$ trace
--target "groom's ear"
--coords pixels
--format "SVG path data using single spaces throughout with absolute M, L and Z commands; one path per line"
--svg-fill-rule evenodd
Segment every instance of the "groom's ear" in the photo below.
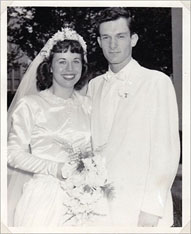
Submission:
M 131 37 L 131 46 L 134 47 L 135 47 L 137 43 L 139 38 L 137 34 L 135 32 Z
M 100 37 L 97 37 L 97 40 L 100 47 L 102 48 L 101 44 L 101 40 Z

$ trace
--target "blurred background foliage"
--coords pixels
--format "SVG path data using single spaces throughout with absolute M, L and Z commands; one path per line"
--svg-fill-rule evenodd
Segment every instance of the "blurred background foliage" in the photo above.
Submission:
M 8 7 L 8 42 L 17 45 L 8 51 L 8 70 L 15 66 L 19 66 L 19 50 L 22 50 L 24 54 L 32 60 L 51 36 L 67 23 L 72 23 L 74 26 L 76 31 L 82 35 L 87 43 L 88 49 L 89 73 L 89 79 L 106 71 L 108 65 L 97 42 L 96 27 L 96 18 L 103 7 Z M 171 24 L 171 8 L 151 8 L 135 7 L 133 8 L 127 8 L 132 11 L 136 18 L 137 24 L 137 32 L 139 36 L 139 40 L 137 45 L 133 51 L 133 56 L 140 64 L 152 69 L 156 69 L 164 72 L 168 75 L 172 75 L 172 47 Z

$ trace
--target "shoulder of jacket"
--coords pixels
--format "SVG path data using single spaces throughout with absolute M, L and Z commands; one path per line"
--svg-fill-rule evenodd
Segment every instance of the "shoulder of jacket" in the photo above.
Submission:
M 146 79 L 150 79 L 151 81 L 155 82 L 159 83 L 157 82 L 167 83 L 171 82 L 171 80 L 169 76 L 164 73 L 160 71 L 146 68 L 141 66 L 141 69 L 146 77 Z
M 106 73 L 105 73 L 103 74 L 102 74 L 91 79 L 89 83 L 89 85 L 98 84 L 96 83 L 101 83 L 103 80 L 103 78 Z

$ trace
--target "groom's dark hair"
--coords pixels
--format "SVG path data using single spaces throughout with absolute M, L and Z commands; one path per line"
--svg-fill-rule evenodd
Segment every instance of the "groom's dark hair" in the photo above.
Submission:
M 135 26 L 134 21 L 135 23 L 135 16 L 133 15 L 132 14 L 130 10 L 126 8 L 122 7 L 110 7 L 102 10 L 96 20 L 97 22 L 97 32 L 99 36 L 99 32 L 100 24 L 105 22 L 112 21 L 116 20 L 120 18 L 125 18 L 127 21 L 128 26 L 130 30 L 130 34 L 132 35 L 132 34 L 136 33 Z

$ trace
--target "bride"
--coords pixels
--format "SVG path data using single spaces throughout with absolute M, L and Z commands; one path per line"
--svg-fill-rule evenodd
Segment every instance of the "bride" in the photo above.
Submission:
M 87 97 L 83 96 L 77 91 L 84 81 L 87 66 L 86 49 L 86 44 L 82 37 L 75 31 L 70 28 L 64 28 L 49 39 L 47 43 L 31 64 L 22 81 L 10 108 L 8 115 L 8 165 L 12 171 L 12 175 L 8 187 L 8 216 L 9 226 L 48 226 L 105 225 L 109 222 L 107 201 L 112 195 L 112 187 L 107 180 L 107 175 L 104 165 L 104 161 L 99 155 L 95 155 L 92 151 L 91 145 L 90 122 L 89 118 L 91 107 Z M 23 192 L 19 193 L 19 183 L 23 180 L 22 191 Z

